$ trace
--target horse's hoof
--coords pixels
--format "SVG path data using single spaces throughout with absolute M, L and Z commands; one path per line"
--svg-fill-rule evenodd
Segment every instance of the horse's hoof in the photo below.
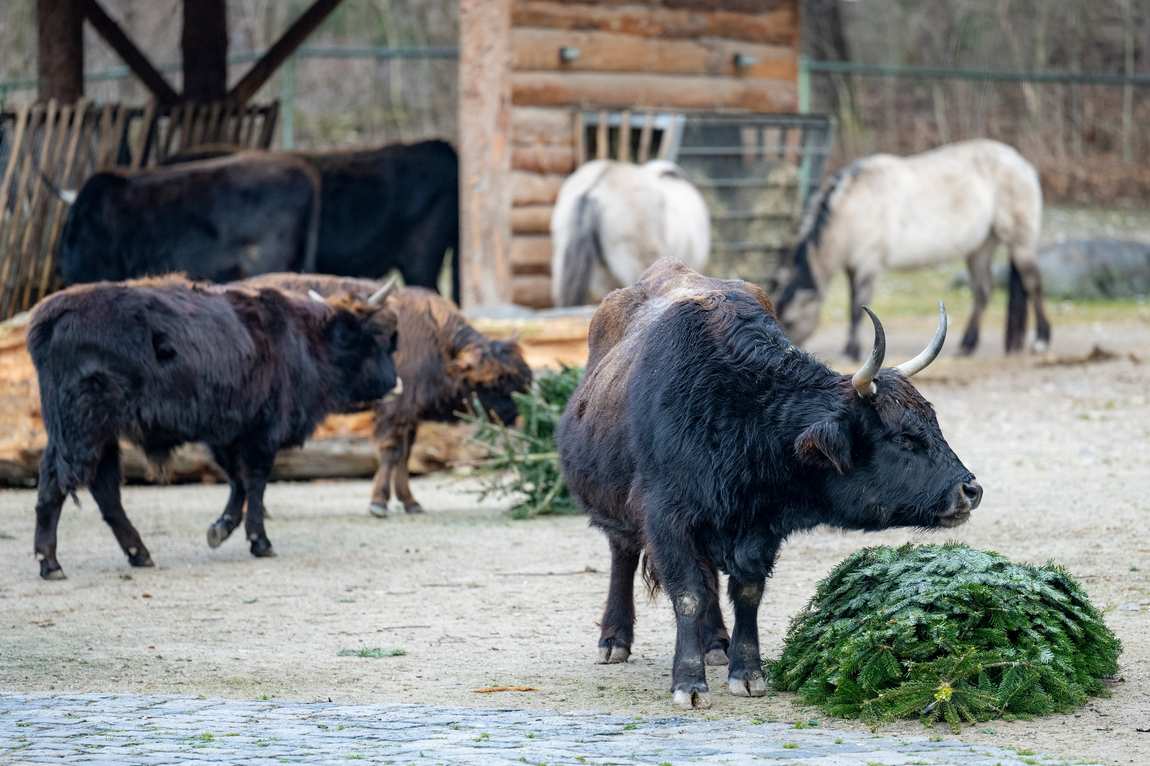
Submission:
M 387 518 L 389 514 L 389 510 L 386 504 L 382 504 L 374 502 L 369 505 L 369 513 L 376 518 Z
M 417 503 L 414 503 L 409 506 L 404 507 L 405 512 L 409 514 L 421 514 L 425 512 L 422 506 Z

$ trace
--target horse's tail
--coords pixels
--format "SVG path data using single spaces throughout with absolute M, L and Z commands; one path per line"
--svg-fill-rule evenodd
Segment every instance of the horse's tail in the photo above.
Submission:
M 1028 307 L 1028 296 L 1021 272 L 1016 264 L 1012 259 L 1010 266 L 1006 335 L 1006 347 L 1008 351 L 1021 349 L 1026 335 Z
M 807 242 L 813 246 L 817 246 L 820 237 L 831 217 L 835 201 L 847 188 L 850 182 L 858 173 L 861 168 L 857 161 L 840 169 L 827 179 L 816 192 L 809 204 L 800 229 L 800 242 Z
M 598 205 L 588 190 L 581 195 L 576 204 L 573 228 L 564 254 L 559 293 L 559 305 L 564 306 L 581 305 L 587 301 L 589 292 L 592 271 L 596 263 L 605 263 L 599 230 L 600 214 Z

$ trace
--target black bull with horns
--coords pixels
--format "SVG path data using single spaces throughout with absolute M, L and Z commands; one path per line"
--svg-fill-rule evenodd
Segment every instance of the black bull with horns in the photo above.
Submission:
M 892 527 L 952 527 L 963 523 L 981 500 L 982 489 L 944 440 L 932 408 L 908 379 L 932 362 L 942 348 L 948 323 L 940 304 L 939 330 L 922 354 L 899 366 L 884 369 L 885 337 L 880 320 L 867 310 L 876 331 L 870 359 L 852 377 L 836 373 L 786 340 L 763 291 L 748 283 L 707 278 L 665 259 L 653 265 L 636 285 L 609 293 L 591 321 L 589 365 L 561 420 L 557 437 L 562 469 L 572 493 L 609 540 L 612 556 L 610 587 L 599 640 L 600 662 L 626 662 L 631 650 L 634 620 L 633 579 L 643 553 L 648 581 L 667 590 L 678 624 L 671 689 L 676 706 L 705 708 L 710 702 L 704 664 L 729 664 L 728 687 L 734 696 L 764 695 L 756 616 L 765 584 L 786 536 L 824 523 L 846 529 L 877 530 Z M 717 595 L 718 570 L 727 572 L 735 619 L 732 635 L 725 628 Z
M 56 532 L 65 496 L 86 485 L 132 566 L 152 566 L 151 556 L 121 505 L 119 438 L 137 443 L 154 463 L 162 464 L 173 449 L 184 442 L 204 441 L 228 476 L 231 492 L 222 516 L 208 529 L 208 544 L 217 547 L 243 520 L 252 555 L 261 557 L 274 555 L 263 525 L 263 493 L 278 449 L 302 444 L 326 414 L 370 406 L 398 385 L 392 354 L 396 347 L 397 318 L 384 304 L 392 284 L 369 297 L 296 297 L 276 290 L 214 287 L 170 277 L 126 283 L 100 283 L 69 288 L 42 301 L 33 312 L 26 342 L 38 375 L 42 412 L 48 438 L 40 466 L 34 547 L 44 579 L 64 578 L 57 556 Z

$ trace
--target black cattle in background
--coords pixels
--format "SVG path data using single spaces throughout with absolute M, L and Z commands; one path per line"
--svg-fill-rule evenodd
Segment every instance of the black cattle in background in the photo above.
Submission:
M 459 166 L 457 153 L 450 144 L 439 139 L 407 144 L 393 144 L 371 149 L 272 154 L 304 158 L 320 173 L 322 199 L 316 271 L 323 274 L 378 279 L 397 269 L 407 285 L 438 290 L 438 279 L 446 252 L 452 251 L 452 296 L 457 303 L 460 297 L 458 260 L 459 226 Z M 168 165 L 224 156 L 239 150 L 226 144 L 195 147 L 167 159 Z
M 196 280 L 225 282 L 269 272 L 314 270 L 320 210 L 319 177 L 312 165 L 300 158 L 245 151 L 236 155 L 175 166 L 135 171 L 112 170 L 96 173 L 83 184 L 70 208 L 57 247 L 57 270 L 65 284 L 113 281 L 177 272 Z

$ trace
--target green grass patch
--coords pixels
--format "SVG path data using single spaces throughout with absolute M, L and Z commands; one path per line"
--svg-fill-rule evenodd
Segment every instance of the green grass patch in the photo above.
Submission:
M 803 700 L 836 716 L 865 719 L 873 723 L 917 717 L 928 723 L 943 720 L 956 731 L 962 722 L 1062 713 L 1083 704 L 1088 696 L 1105 693 L 1104 679 L 1116 673 L 1120 644 L 1075 580 L 1058 565 L 1032 566 L 1012 563 L 1000 555 L 956 544 L 866 548 L 845 559 L 818 586 L 813 598 L 791 624 L 781 657 L 766 666 L 776 688 L 798 692 Z
M 405 656 L 408 652 L 401 647 L 386 648 L 372 647 L 374 648 L 363 647 L 358 649 L 343 649 L 338 651 L 337 656 L 344 657 L 354 657 L 374 659 Z

